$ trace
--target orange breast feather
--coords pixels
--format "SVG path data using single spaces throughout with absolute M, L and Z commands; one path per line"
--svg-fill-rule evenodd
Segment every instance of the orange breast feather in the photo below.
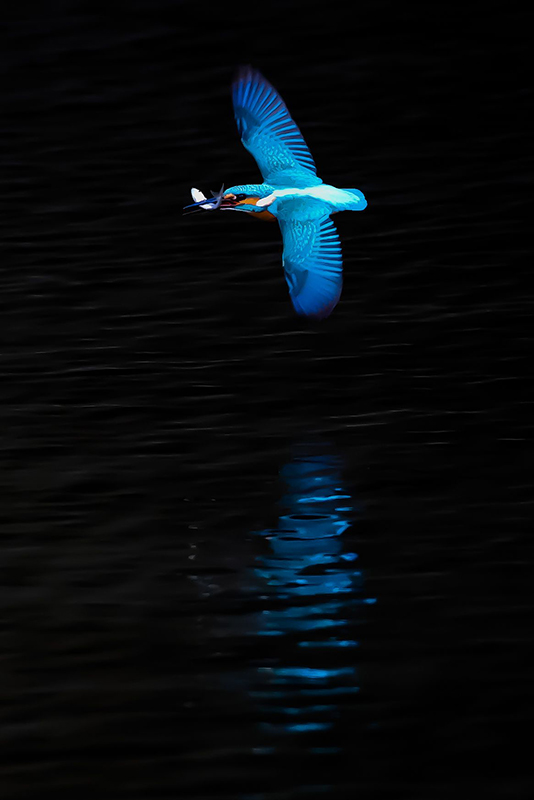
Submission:
M 265 221 L 275 221 L 276 218 L 267 210 L 257 213 L 250 214 L 256 219 L 259 219 Z M 258 197 L 249 197 L 244 200 L 237 203 L 236 205 L 244 204 L 249 204 L 256 205 L 258 200 L 261 199 Z

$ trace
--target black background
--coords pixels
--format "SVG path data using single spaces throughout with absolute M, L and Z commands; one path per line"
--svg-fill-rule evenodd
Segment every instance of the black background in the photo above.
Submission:
M 204 798 L 383 797 L 527 797 L 532 789 L 520 731 L 530 721 L 531 675 L 526 657 L 529 642 L 532 397 L 528 392 L 532 338 L 531 260 L 526 239 L 526 203 L 532 171 L 527 71 L 528 17 L 513 3 L 470 8 L 379 2 L 347 6 L 312 3 L 187 3 L 158 0 L 120 4 L 75 2 L 12 7 L 2 57 L 7 88 L 0 127 L 2 152 L 0 301 L 3 307 L 0 373 L 3 575 L 1 698 L 4 797 Z M 329 724 L 311 733 L 288 734 L 274 706 L 252 701 L 258 670 L 293 664 L 300 634 L 272 642 L 258 635 L 254 613 L 295 608 L 287 595 L 261 585 L 257 571 L 270 541 L 255 531 L 276 530 L 282 486 L 278 474 L 303 453 L 337 461 L 344 489 L 355 501 L 342 547 L 359 555 L 360 582 L 352 582 L 345 610 L 348 639 L 356 630 L 360 648 L 323 656 L 322 665 L 358 670 L 359 693 L 316 713 Z M 365 213 L 336 216 L 344 251 L 345 285 L 339 306 L 325 323 L 312 324 L 294 316 L 282 273 L 279 228 L 231 214 L 181 217 L 191 186 L 207 189 L 259 179 L 256 166 L 237 138 L 229 94 L 233 71 L 241 63 L 252 63 L 278 88 L 302 130 L 325 182 L 362 189 L 369 202 Z

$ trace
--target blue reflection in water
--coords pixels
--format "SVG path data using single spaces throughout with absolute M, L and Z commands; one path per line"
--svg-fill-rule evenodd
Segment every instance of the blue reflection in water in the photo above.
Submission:
M 356 553 L 345 550 L 342 535 L 353 523 L 355 508 L 341 476 L 341 463 L 338 457 L 311 445 L 303 446 L 280 472 L 282 495 L 277 528 L 258 532 L 269 543 L 267 552 L 256 558 L 255 574 L 262 581 L 265 609 L 256 616 L 256 635 L 271 637 L 272 655 L 269 665 L 257 667 L 257 680 L 250 693 L 261 715 L 263 731 L 274 736 L 303 734 L 315 736 L 314 743 L 334 752 L 342 748 L 333 746 L 331 731 L 342 707 L 354 703 L 359 689 L 356 663 L 359 642 L 354 632 L 362 618 L 362 606 L 374 600 L 363 597 L 363 583 Z

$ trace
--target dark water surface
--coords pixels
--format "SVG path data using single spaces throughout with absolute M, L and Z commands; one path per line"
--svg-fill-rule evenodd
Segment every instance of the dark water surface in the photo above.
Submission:
M 518 13 L 445 14 L 437 7 L 376 4 L 350 14 L 311 4 L 292 4 L 300 22 L 285 26 L 287 4 L 273 4 L 256 18 L 238 6 L 160 2 L 114 6 L 72 2 L 10 19 L 3 59 L 8 86 L 0 130 L 3 151 L 0 386 L 2 495 L 2 797 L 229 798 L 248 800 L 324 797 L 450 798 L 452 792 L 487 798 L 531 796 L 532 787 L 520 726 L 531 723 L 532 673 L 527 659 L 531 597 L 532 328 L 531 259 L 521 235 L 532 171 L 528 130 L 527 21 Z M 192 185 L 207 189 L 257 179 L 257 167 L 238 141 L 228 94 L 234 67 L 252 62 L 279 88 L 302 129 L 325 181 L 363 189 L 370 205 L 364 214 L 336 216 L 344 251 L 346 279 L 341 302 L 328 322 L 313 325 L 294 316 L 282 275 L 279 229 L 231 214 L 181 218 Z

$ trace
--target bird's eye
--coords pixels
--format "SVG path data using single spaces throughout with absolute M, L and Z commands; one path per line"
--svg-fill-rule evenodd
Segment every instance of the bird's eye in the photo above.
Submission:
M 236 201 L 240 202 L 246 199 L 247 195 L 243 193 L 241 194 L 237 194 L 236 197 Z

